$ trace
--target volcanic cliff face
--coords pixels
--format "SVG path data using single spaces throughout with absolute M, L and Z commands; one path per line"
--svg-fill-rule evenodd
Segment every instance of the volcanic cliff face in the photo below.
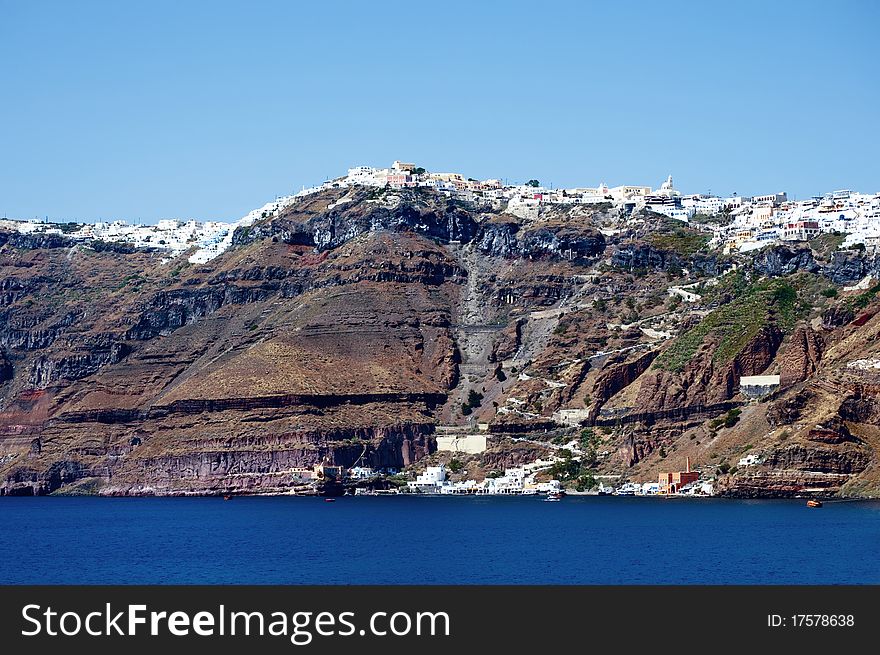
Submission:
M 121 244 L 76 243 L 60 235 L 0 234 L 0 493 L 206 494 L 291 492 L 316 464 L 403 469 L 436 457 L 435 427 L 488 423 L 491 435 L 526 436 L 528 441 L 491 436 L 489 451 L 465 462 L 467 475 L 477 476 L 551 452 L 555 445 L 588 427 L 600 433 L 595 466 L 599 471 L 645 480 L 689 457 L 718 479 L 719 490 L 736 495 L 790 495 L 811 490 L 866 496 L 877 492 L 878 403 L 876 290 L 838 291 L 878 269 L 876 258 L 865 253 L 815 253 L 808 244 L 727 258 L 709 249 L 707 231 L 649 214 L 623 216 L 599 206 L 543 207 L 530 217 L 457 201 L 431 191 L 351 188 L 312 195 L 235 233 L 232 248 L 203 266 Z M 780 373 L 782 386 L 769 397 L 751 402 L 739 393 L 740 376 Z M 761 455 L 759 464 L 738 469 L 733 465 L 745 449 Z
M 162 253 L 75 243 L 54 234 L 29 239 L 16 234 L 2 234 L 2 277 L 0 466 L 4 474 L 3 494 L 40 494 L 78 486 L 103 493 L 168 493 L 279 492 L 298 485 L 301 471 L 319 463 L 403 469 L 436 449 L 432 435 L 437 416 L 459 382 L 461 359 L 455 324 L 462 321 L 461 302 L 469 276 L 462 249 L 484 233 L 481 223 L 491 219 L 436 193 L 358 189 L 314 197 L 235 234 L 233 249 L 203 267 L 162 259 Z M 516 292 L 540 305 L 557 301 L 569 286 L 567 270 L 604 251 L 604 236 L 588 225 L 575 228 L 560 222 L 518 228 L 511 253 L 488 249 L 485 254 L 504 263 L 495 272 L 501 289 L 489 292 L 490 313 L 506 311 L 506 298 Z M 522 278 L 504 258 L 546 257 L 547 265 Z

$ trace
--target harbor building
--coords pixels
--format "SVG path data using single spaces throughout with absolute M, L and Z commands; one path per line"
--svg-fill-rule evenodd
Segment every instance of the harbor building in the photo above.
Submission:
M 659 480 L 658 493 L 662 495 L 677 494 L 684 486 L 696 482 L 699 478 L 699 472 L 691 471 L 690 464 L 690 458 L 686 456 L 686 470 L 682 471 L 659 473 Z
M 417 476 L 416 480 L 408 483 L 410 491 L 426 493 L 438 493 L 446 480 L 446 467 L 442 464 L 438 466 L 428 466 L 425 471 Z

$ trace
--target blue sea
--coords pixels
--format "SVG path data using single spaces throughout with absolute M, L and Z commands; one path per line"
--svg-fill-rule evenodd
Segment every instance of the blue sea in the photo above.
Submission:
M 570 496 L 557 503 L 546 503 L 539 497 L 343 497 L 330 504 L 319 498 L 271 497 L 236 498 L 228 502 L 218 498 L 0 498 L 0 584 L 646 584 L 880 584 L 880 502 L 826 502 L 822 509 L 808 509 L 802 501 L 631 498 Z

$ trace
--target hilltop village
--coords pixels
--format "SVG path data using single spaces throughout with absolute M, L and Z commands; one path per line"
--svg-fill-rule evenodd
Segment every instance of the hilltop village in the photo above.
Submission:
M 646 210 L 697 226 L 713 236 L 709 245 L 721 247 L 727 252 L 757 249 L 778 242 L 806 241 L 824 233 L 844 235 L 840 247 L 868 247 L 873 249 L 880 245 L 880 193 L 869 194 L 843 190 L 799 201 L 789 200 L 785 192 L 748 197 L 744 196 L 717 197 L 705 194 L 684 194 L 674 188 L 671 175 L 655 190 L 649 186 L 629 185 L 547 189 L 537 179 L 521 184 L 506 184 L 500 179 L 477 180 L 458 173 L 429 172 L 413 163 L 394 161 L 390 168 L 360 166 L 349 169 L 346 175 L 271 201 L 233 223 L 170 219 L 159 220 L 155 225 L 133 225 L 122 220 L 83 224 L 1 220 L 0 228 L 22 232 L 64 236 L 83 241 L 95 240 L 128 244 L 132 247 L 164 251 L 174 256 L 187 251 L 189 263 L 206 263 L 230 247 L 235 229 L 252 225 L 256 221 L 271 216 L 310 196 L 331 190 L 360 186 L 396 189 L 411 188 L 429 189 L 474 205 L 500 209 L 523 218 L 535 217 L 542 206 L 608 206 L 625 217 Z
M 666 496 L 872 496 L 880 494 L 880 252 L 880 196 L 844 191 L 796 202 L 780 192 L 756 197 L 686 195 L 668 178 L 655 189 L 645 185 L 548 188 L 535 179 L 519 184 L 428 170 L 397 160 L 389 168 L 355 167 L 342 176 L 269 202 L 234 223 L 164 220 L 154 225 L 3 220 L 0 234 L 0 494 L 90 493 L 127 495 L 320 493 L 480 495 L 595 494 Z

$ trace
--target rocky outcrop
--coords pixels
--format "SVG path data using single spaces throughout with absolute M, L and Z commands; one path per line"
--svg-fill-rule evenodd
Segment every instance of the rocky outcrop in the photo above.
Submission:
M 88 474 L 79 462 L 66 460 L 54 462 L 46 471 L 29 468 L 21 468 L 14 471 L 6 480 L 0 481 L 0 496 L 35 496 L 51 494 L 66 484 L 72 484 Z
M 61 234 L 38 232 L 25 233 L 0 231 L 0 246 L 8 245 L 14 248 L 25 250 L 56 249 L 83 246 L 97 252 L 111 252 L 121 254 L 132 254 L 138 250 L 133 244 L 120 242 L 110 242 L 97 239 L 77 239 Z M 163 250 L 160 248 L 148 248 L 140 247 L 141 252 Z
M 648 243 L 640 242 L 633 243 L 620 243 L 615 245 L 611 255 L 611 265 L 617 268 L 631 271 L 638 269 L 661 271 L 666 271 L 687 269 L 693 273 L 703 276 L 714 276 L 720 274 L 730 265 L 726 262 L 721 261 L 716 255 L 698 252 L 686 257 L 676 252 L 669 250 L 660 249 Z
M 475 240 L 474 245 L 479 252 L 499 257 L 515 257 L 519 248 L 516 236 L 520 228 L 518 223 L 512 222 L 493 222 L 484 224 Z
M 522 342 L 522 331 L 526 321 L 524 318 L 518 318 L 500 332 L 493 345 L 493 350 L 489 358 L 489 362 L 501 362 L 514 356 Z
M 830 307 L 824 311 L 822 317 L 823 323 L 823 327 L 828 330 L 845 325 L 853 321 L 855 317 L 855 312 L 851 306 L 844 304 L 838 304 Z
M 777 277 L 791 274 L 798 271 L 818 272 L 822 267 L 815 261 L 812 250 L 808 247 L 797 248 L 781 245 L 765 248 L 755 257 L 752 263 L 753 270 L 759 274 L 770 277 Z
M 861 443 L 860 439 L 852 435 L 844 420 L 838 416 L 835 416 L 810 429 L 807 436 L 808 441 L 815 441 L 828 444 L 839 444 L 847 442 Z
M 592 403 L 590 410 L 591 417 L 595 419 L 601 407 L 617 393 L 631 384 L 647 370 L 658 354 L 659 350 L 651 350 L 638 356 L 633 360 L 607 364 L 595 379 L 591 393 Z
M 870 395 L 858 393 L 848 396 L 842 401 L 838 410 L 838 414 L 842 420 L 871 425 L 880 425 L 880 398 L 875 395 Z
M 866 450 L 856 446 L 844 448 L 838 448 L 814 446 L 807 447 L 798 443 L 765 453 L 764 465 L 772 469 L 783 470 L 796 470 L 815 473 L 845 474 L 850 475 L 863 471 L 868 465 L 870 461 L 870 455 Z
M 543 226 L 522 230 L 518 224 L 511 222 L 502 223 L 490 222 L 482 226 L 474 242 L 476 249 L 483 254 L 499 257 L 535 259 L 544 257 L 563 258 L 572 261 L 594 257 L 604 252 L 606 245 L 604 235 L 597 230 L 585 227 L 576 229 L 570 226 Z
M 605 238 L 598 230 L 584 229 L 578 230 L 568 227 L 558 228 L 542 227 L 537 229 L 526 230 L 519 234 L 517 256 L 532 259 L 550 255 L 550 256 L 576 260 L 593 257 L 602 253 L 605 248 Z
M 33 362 L 27 384 L 34 389 L 42 389 L 62 379 L 71 380 L 79 379 L 95 373 L 104 365 L 120 362 L 132 349 L 125 343 L 115 343 L 108 347 L 94 350 L 89 352 L 66 356 L 56 359 L 45 357 L 40 357 Z
M 871 274 L 880 277 L 880 260 L 868 258 L 863 252 L 847 251 L 837 251 L 832 254 L 831 261 L 823 270 L 823 275 L 837 285 L 852 284 Z
M 611 255 L 611 265 L 618 268 L 629 270 L 637 269 L 660 270 L 665 271 L 672 267 L 682 268 L 682 259 L 676 254 L 668 251 L 660 250 L 646 243 L 627 243 L 616 245 Z
M 223 306 L 229 304 L 245 304 L 266 300 L 270 294 L 279 290 L 281 286 L 276 283 L 269 289 L 262 287 L 246 287 L 229 284 L 203 288 L 184 288 L 161 291 L 154 295 L 141 312 L 135 324 L 127 331 L 126 338 L 136 340 L 146 340 L 169 334 L 179 328 L 192 323 L 219 310 Z
M 555 421 L 547 419 L 538 419 L 530 420 L 523 417 L 506 415 L 504 419 L 495 421 L 494 423 L 490 424 L 489 431 L 494 434 L 509 434 L 526 433 L 550 430 L 556 427 Z
M 783 470 L 739 472 L 735 475 L 723 476 L 716 485 L 715 493 L 720 496 L 732 498 L 786 498 L 810 496 L 823 498 L 834 497 L 853 476 L 843 473 L 834 473 L 814 472 L 795 469 Z
M 754 470 L 746 470 L 722 479 L 717 490 L 721 495 L 733 497 L 789 497 L 801 495 L 830 496 L 837 494 L 850 480 L 867 469 L 873 459 L 869 448 L 848 439 L 840 440 L 837 428 L 828 431 L 817 429 L 808 444 L 792 444 L 765 452 L 762 465 Z M 837 435 L 832 440 L 829 435 Z
M 59 234 L 38 232 L 32 233 L 8 232 L 0 231 L 0 246 L 8 245 L 14 248 L 29 250 L 42 249 L 51 249 L 64 248 L 73 246 L 76 242 L 72 239 Z
M 8 277 L 0 280 L 0 307 L 9 306 L 35 292 L 44 284 L 49 281 L 39 276 L 25 279 L 20 279 L 13 277 Z
M 778 277 L 792 274 L 799 271 L 821 274 L 837 285 L 851 284 L 860 280 L 870 274 L 880 276 L 880 259 L 871 257 L 860 251 L 834 251 L 828 262 L 823 265 L 815 259 L 814 253 L 809 246 L 775 245 L 760 251 L 752 260 L 752 268 L 756 273 L 770 277 Z
M 363 234 L 380 230 L 399 232 L 413 232 L 442 242 L 457 241 L 469 243 L 477 233 L 477 224 L 471 213 L 454 201 L 416 189 L 394 191 L 394 202 L 375 202 L 372 196 L 377 190 L 356 190 L 341 206 L 321 211 L 303 221 L 296 215 L 297 205 L 293 206 L 277 217 L 246 227 L 239 227 L 233 235 L 233 245 L 239 246 L 265 239 L 270 239 L 293 245 L 313 246 L 318 251 L 331 250 Z
M 688 258 L 686 266 L 692 274 L 697 274 L 701 276 L 716 276 L 722 274 L 730 268 L 730 262 L 719 258 L 713 254 L 695 253 Z
M 551 451 L 550 449 L 530 442 L 514 442 L 507 440 L 489 448 L 479 456 L 481 467 L 484 471 L 490 472 L 494 471 L 502 472 L 507 468 L 511 468 L 529 464 L 540 458 L 547 458 Z
M 0 323 L 0 347 L 15 350 L 33 351 L 45 349 L 52 345 L 55 340 L 83 317 L 80 312 L 69 312 L 59 320 L 44 327 L 22 325 L 23 321 L 17 321 L 18 325 L 12 322 L 7 315 Z
M 824 351 L 824 342 L 822 336 L 806 325 L 801 325 L 792 334 L 787 347 L 779 358 L 780 370 L 780 386 L 784 388 L 805 380 L 817 371 Z
M 794 394 L 780 399 L 770 404 L 767 410 L 766 416 L 768 422 L 771 426 L 790 425 L 794 423 L 800 419 L 802 412 L 809 404 L 815 400 L 815 395 L 808 389 L 804 389 Z

